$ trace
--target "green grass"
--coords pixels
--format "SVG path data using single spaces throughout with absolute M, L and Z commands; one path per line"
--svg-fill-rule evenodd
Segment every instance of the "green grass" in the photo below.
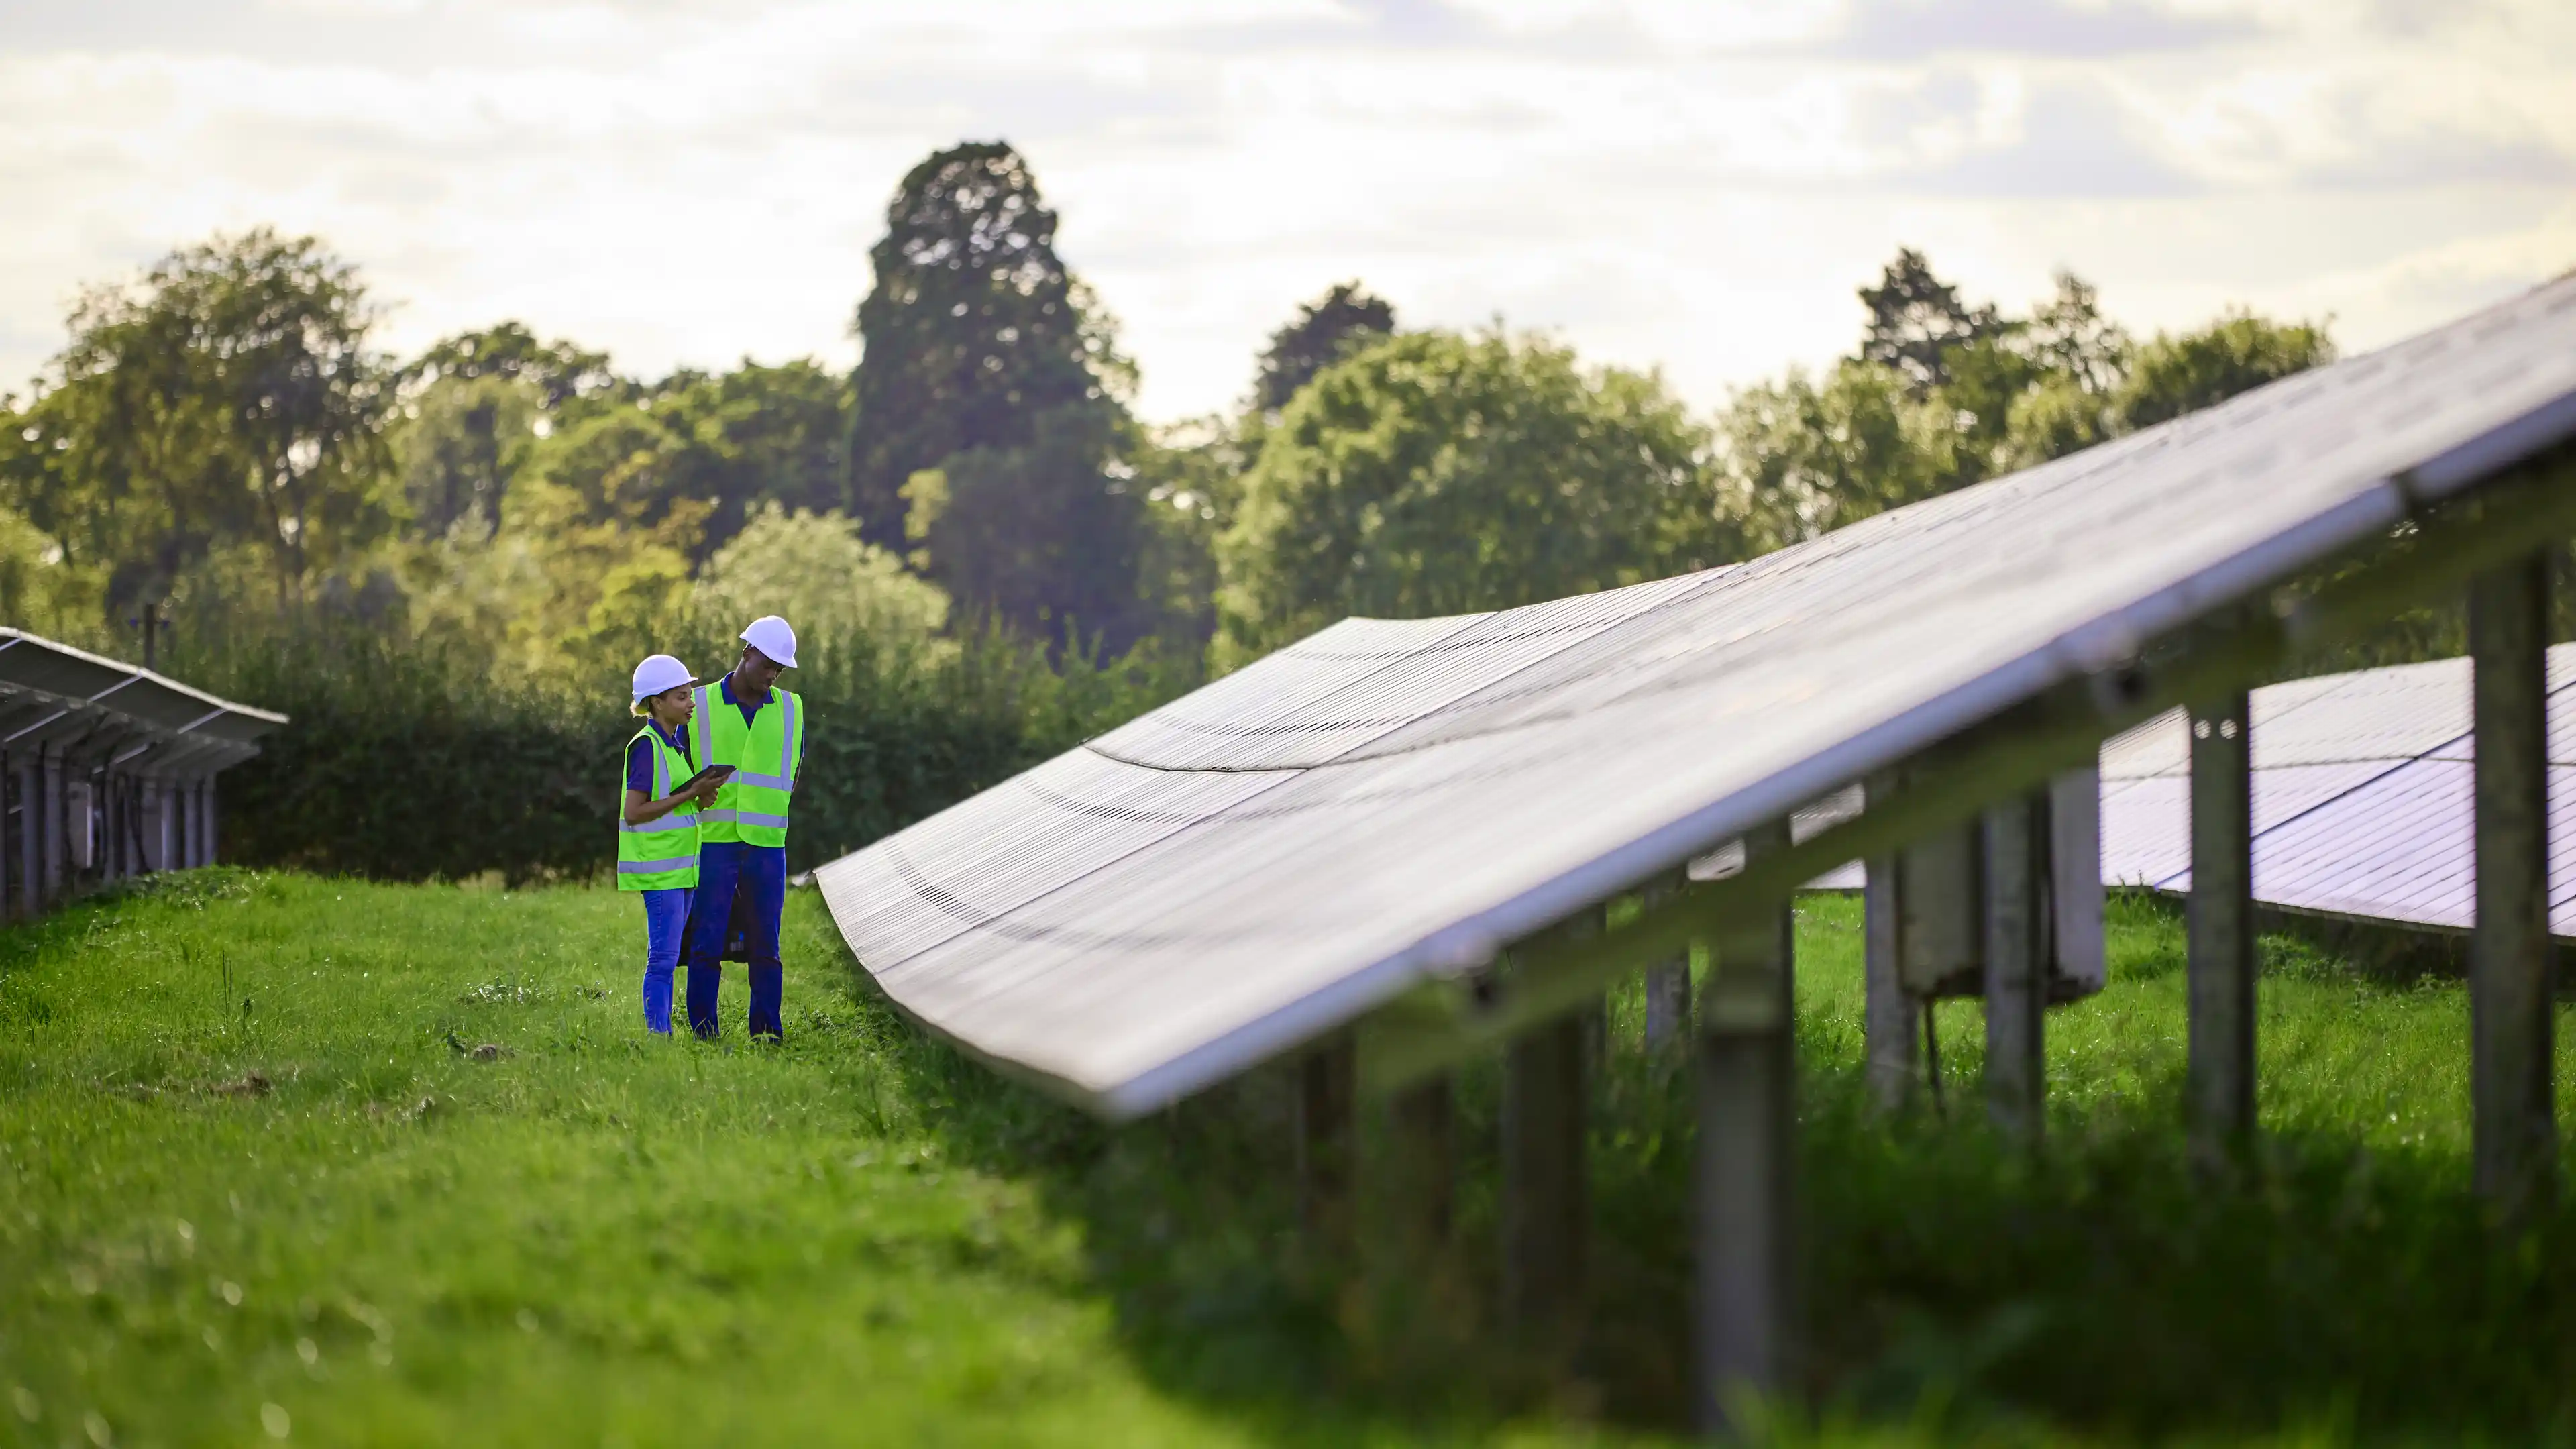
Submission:
M 1571 1372 L 1523 1372 L 1471 1343 L 1354 1337 L 1334 1277 L 1291 1228 L 1284 1082 L 1266 1073 L 1129 1129 L 1101 1129 L 922 1040 L 861 992 L 814 896 L 790 901 L 787 1045 L 775 1051 L 647 1038 L 635 999 L 641 912 L 609 891 L 410 888 L 208 871 L 0 934 L 0 1426 L 25 1444 L 313 1443 L 1296 1444 L 1662 1440 L 1681 1416 L 1689 1142 L 1685 1073 L 1638 1050 L 1635 991 L 1613 998 L 1595 1144 L 1597 1321 Z M 1802 1195 L 1812 1348 L 1780 1434 L 1798 1442 L 2576 1439 L 2576 1216 L 2562 1212 L 2519 1241 L 2493 1234 L 2466 1192 L 2466 1008 L 2456 983 L 2377 986 L 2281 941 L 2261 995 L 2265 1148 L 2241 1182 L 2207 1185 L 2189 1171 L 2174 1127 L 2183 1033 L 2179 929 L 2151 903 L 2114 906 L 2112 989 L 2050 1017 L 2052 1120 L 2040 1154 L 2017 1153 L 1977 1123 L 1975 1007 L 1941 1010 L 1949 1112 L 1882 1121 L 1860 1106 L 1857 906 L 1824 896 L 1801 904 Z M 1491 1069 L 1463 1074 L 1458 1259 L 1426 1268 L 1462 1321 L 1476 1319 L 1492 1247 Z

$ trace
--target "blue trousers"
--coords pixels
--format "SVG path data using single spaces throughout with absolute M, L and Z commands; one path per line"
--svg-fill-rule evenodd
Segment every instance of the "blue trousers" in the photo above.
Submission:
M 746 897 L 749 994 L 748 1029 L 753 1036 L 780 1037 L 783 973 L 778 947 L 786 877 L 784 848 L 758 846 L 737 842 L 706 842 L 700 846 L 699 874 L 685 955 L 688 966 L 686 1002 L 690 1026 L 700 1037 L 716 1037 L 720 968 L 732 903 L 738 890 Z
M 649 1030 L 667 1036 L 672 1030 L 671 1015 L 674 971 L 681 954 L 692 893 L 689 887 L 642 891 L 647 929 L 647 952 L 642 994 L 645 1019 Z

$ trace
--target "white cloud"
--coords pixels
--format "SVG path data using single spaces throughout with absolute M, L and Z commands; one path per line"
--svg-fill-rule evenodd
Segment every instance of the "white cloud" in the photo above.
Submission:
M 1411 323 L 1544 325 L 1600 360 L 1661 367 L 1694 399 L 1848 347 L 1859 318 L 1852 291 L 1904 242 L 1976 291 L 2019 305 L 2072 265 L 2134 326 L 2186 326 L 2229 302 L 2335 319 L 2347 345 L 2376 344 L 2576 263 L 2574 18 L 2553 0 L 2453 7 L 2384 0 L 2007 0 L 1776 0 L 1712 6 L 1695 0 L 1168 0 L 1107 6 L 1004 0 L 939 7 L 813 3 L 526 4 L 492 0 L 115 0 L 32 8 L 0 1 L 0 379 L 22 378 L 59 344 L 63 302 L 207 231 L 266 223 L 323 234 L 398 303 L 388 340 L 401 348 L 507 316 L 602 347 L 636 371 L 813 353 L 841 362 L 889 191 L 913 161 L 960 136 L 1005 136 L 1026 150 L 1063 219 L 1060 244 L 1121 319 L 1155 417 L 1221 407 L 1245 389 L 1254 350 L 1297 301 L 1354 276 L 1392 297 Z

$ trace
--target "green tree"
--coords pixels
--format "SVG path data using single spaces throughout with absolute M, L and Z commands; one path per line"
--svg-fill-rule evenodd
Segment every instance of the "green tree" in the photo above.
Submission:
M 1928 497 L 1954 486 L 1959 438 L 1955 410 L 1939 398 L 1912 397 L 1906 379 L 1888 365 L 1847 358 L 1817 381 L 1794 369 L 1782 383 L 1759 385 L 1736 394 L 1718 421 L 1721 508 L 1741 522 L 1750 551 L 1764 551 L 1805 540 L 1878 512 Z
M 439 376 L 426 384 L 404 408 L 405 419 L 395 433 L 394 447 L 413 530 L 422 537 L 442 537 L 466 518 L 479 516 L 487 524 L 498 518 L 509 481 L 538 434 L 537 424 L 544 411 L 544 395 L 535 385 L 504 374 Z
M 310 237 L 285 238 L 261 229 L 175 251 L 151 267 L 136 285 L 92 288 L 71 309 L 70 340 L 14 427 L 21 443 L 7 455 L 6 501 L 59 544 L 68 558 L 107 573 L 105 605 L 112 614 L 160 604 L 192 565 L 227 546 L 251 547 L 263 556 L 279 603 L 298 602 L 314 572 L 349 557 L 392 526 L 383 428 L 392 398 L 387 361 L 367 344 L 376 315 L 355 269 Z
M 1498 608 L 1650 579 L 1732 555 L 1712 516 L 1704 464 L 1707 437 L 1653 375 L 1581 368 L 1570 350 L 1534 339 L 1428 331 L 1384 340 L 1322 370 L 1289 403 L 1244 482 L 1240 511 L 1218 545 L 1222 661 L 1247 659 L 1349 613 L 1409 617 Z
M 1201 659 L 1215 628 L 1215 597 L 1218 586 L 1217 541 L 1233 523 L 1250 460 L 1257 456 L 1264 425 L 1257 410 L 1235 420 L 1214 414 L 1151 430 L 1141 430 L 1129 449 L 1129 462 L 1138 471 L 1134 486 L 1144 499 L 1146 550 L 1140 569 L 1140 586 L 1161 619 L 1160 631 L 1177 659 Z
M 2097 289 L 2069 270 L 2061 269 L 2054 276 L 2054 295 L 2034 309 L 2029 319 L 2019 329 L 2023 351 L 2045 372 L 2063 377 L 2087 395 L 2105 395 L 2115 388 L 2127 374 L 2134 345 L 2126 331 L 2101 314 Z
M 670 433 L 678 446 L 668 483 L 676 495 L 710 505 L 696 559 L 701 562 L 735 536 L 763 504 L 809 513 L 838 511 L 845 495 L 851 406 L 849 381 L 807 358 L 769 367 L 746 358 L 740 367 L 719 375 L 681 372 L 650 389 L 649 411 Z
M 522 323 L 508 320 L 490 328 L 463 332 L 436 342 L 401 370 L 402 421 L 395 438 L 395 449 L 414 534 L 440 538 L 470 513 L 479 513 L 487 525 L 498 519 L 508 483 L 531 443 L 560 425 L 617 401 L 630 401 L 639 389 L 611 371 L 607 355 L 563 341 L 542 342 Z
M 950 601 L 938 587 L 910 573 L 899 557 L 862 541 L 855 521 L 842 514 L 787 510 L 774 503 L 763 503 L 746 525 L 704 565 L 691 593 L 690 609 L 703 636 L 728 640 L 749 620 L 771 612 L 788 618 L 804 644 L 830 645 L 848 639 L 927 641 L 945 625 Z
M 486 643 L 524 678 L 574 666 L 608 667 L 621 657 L 649 652 L 654 635 L 683 603 L 710 504 L 684 496 L 673 483 L 682 440 L 646 409 L 629 406 L 595 411 L 532 446 L 504 496 L 499 518 L 486 530 L 472 520 L 440 539 L 414 565 L 419 616 Z
M 1038 417 L 1078 404 L 1107 402 L 1126 374 L 1110 345 L 1105 319 L 1095 325 L 1078 285 L 1054 249 L 1057 216 L 1045 206 L 1027 163 L 1005 142 L 963 143 L 926 158 L 904 178 L 887 213 L 888 232 L 871 252 L 876 282 L 855 318 L 864 353 L 855 372 L 849 500 L 871 543 L 900 548 L 906 515 L 901 490 L 913 474 L 973 449 L 1016 450 L 1031 445 Z
M 1260 359 L 1254 390 L 1254 406 L 1262 412 L 1277 413 L 1314 374 L 1352 349 L 1388 335 L 1397 330 L 1393 305 L 1365 291 L 1356 280 L 1335 285 L 1322 298 L 1301 305 L 1295 318 L 1273 334 Z
M 2162 334 L 2137 347 L 2105 324 L 2113 345 L 2095 347 L 2094 356 L 2115 358 L 2086 368 L 2060 367 L 2047 370 L 2014 403 L 2003 454 L 2013 466 L 2027 466 L 2220 403 L 2238 394 L 2333 359 L 2334 345 L 2322 324 L 2273 322 L 2239 309 L 2205 327 L 2180 334 Z
M 976 447 L 950 456 L 940 468 L 919 471 L 906 485 L 907 533 L 917 564 L 972 616 L 999 619 L 1052 644 L 1092 644 L 1108 655 L 1119 654 L 1157 625 L 1152 603 L 1139 582 L 1149 538 L 1135 471 L 1121 456 L 1128 445 L 1123 417 L 1097 405 L 1073 404 L 1038 415 L 1023 445 Z
M 613 398 L 633 387 L 611 370 L 608 356 L 564 341 L 542 342 L 522 323 L 506 320 L 490 328 L 459 333 L 434 344 L 404 369 L 406 383 L 424 384 L 442 379 L 468 381 L 495 377 L 534 387 L 540 406 L 550 411 L 584 399 Z
M 2175 418 L 2333 359 L 2334 345 L 2322 326 L 2308 323 L 2278 324 L 2237 308 L 2205 328 L 2177 335 L 2161 334 L 2138 349 L 2131 368 L 2111 397 L 2111 412 L 2119 432 L 2133 431 Z
M 1869 315 L 1859 359 L 1894 369 L 1916 398 L 1951 381 L 1951 350 L 1996 335 L 2004 324 L 1993 304 L 1967 304 L 1955 286 L 1936 277 L 1922 252 L 1903 247 L 1884 270 L 1878 286 L 1860 288 L 1858 294 Z

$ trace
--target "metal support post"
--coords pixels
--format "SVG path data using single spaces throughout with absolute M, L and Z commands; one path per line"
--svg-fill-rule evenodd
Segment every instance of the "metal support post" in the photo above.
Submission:
M 2249 695 L 2242 690 L 2193 711 L 2190 718 L 2190 814 L 2192 881 L 2187 907 L 2188 1066 L 2186 1095 L 2194 1151 L 2207 1166 L 2215 1166 L 2250 1141 L 2256 1124 L 2256 943 L 2252 886 L 2251 748 Z
M 2523 1219 L 2552 1192 L 2556 1147 L 2552 1094 L 2552 941 L 2550 936 L 2546 674 L 2548 587 L 2545 559 L 2536 555 L 2478 577 L 2470 586 L 2469 631 L 2473 668 L 2476 919 L 2471 962 L 2473 1151 L 2475 1190 L 2499 1205 L 2510 1219 Z
M 1296 1124 L 1296 1172 L 1301 1221 L 1331 1251 L 1347 1249 L 1350 1226 L 1353 1138 L 1357 1092 L 1355 1047 L 1346 1031 L 1317 1044 L 1297 1065 Z
M 203 837 L 202 852 L 203 864 L 212 865 L 219 861 L 219 816 L 217 779 L 209 774 L 201 783 L 200 790 L 203 809 Z
M 129 872 L 129 842 L 131 838 L 127 817 L 131 791 L 129 781 L 111 770 L 102 773 L 99 792 L 101 825 L 104 836 L 100 855 L 102 878 L 113 882 Z
M 1644 975 L 1644 1043 L 1650 1053 L 1659 1052 L 1687 1036 L 1691 1010 L 1691 961 L 1687 954 L 1675 960 L 1649 969 Z
M 1506 1047 L 1501 1124 L 1503 1259 L 1501 1277 L 1505 1318 L 1529 1345 L 1555 1354 L 1571 1350 L 1579 1339 L 1585 1304 L 1586 1251 L 1589 1228 L 1587 1142 L 1589 1096 L 1585 1068 L 1585 1024 L 1578 1013 L 1543 1024 Z
M 47 748 L 42 753 L 41 774 L 42 820 L 40 909 L 59 898 L 64 888 L 69 826 L 61 761 L 58 750 Z
M 1896 1109 L 1909 1102 L 1915 1085 L 1920 1006 L 1907 992 L 1902 978 L 1902 877 L 1896 855 L 1890 854 L 1865 861 L 1863 946 L 1865 987 L 1864 1018 L 1867 1080 L 1873 1096 L 1882 1108 Z
M 1386 1097 L 1362 1098 L 1355 1118 L 1351 1278 L 1341 1297 L 1341 1317 L 1361 1353 L 1395 1362 L 1447 1355 L 1464 1342 L 1474 1323 L 1473 1295 L 1451 1240 L 1455 1138 L 1453 1083 L 1447 1074 L 1429 1076 Z M 1357 1074 L 1365 1081 L 1369 1070 L 1363 1061 Z
M 43 901 L 43 830 L 42 773 L 33 759 L 21 756 L 13 758 L 18 778 L 20 807 L 18 824 L 19 892 L 18 910 L 22 919 L 32 920 L 41 913 Z M 36 756 L 41 757 L 42 749 L 39 745 Z
M 1394 1095 L 1387 1108 L 1387 1153 L 1380 1178 L 1394 1222 L 1401 1235 L 1426 1248 L 1445 1242 L 1451 1226 L 1454 1188 L 1455 1116 L 1453 1082 L 1444 1075 Z
M 155 777 L 149 784 L 153 806 L 153 849 L 151 855 L 150 868 L 157 871 L 168 871 L 179 867 L 180 863 L 176 853 L 178 792 L 175 782 Z
M 1756 925 L 1718 942 L 1700 1014 L 1698 1048 L 1696 1395 L 1698 1421 L 1710 1433 L 1729 1434 L 1742 1427 L 1738 1418 L 1744 1396 L 1777 1392 L 1787 1380 L 1795 1336 L 1795 1259 L 1792 1246 L 1794 1153 L 1793 910 L 1785 899 Z M 1789 846 L 1785 822 L 1746 839 L 1748 861 Z
M 1991 807 L 1984 816 L 1985 900 L 1984 992 L 1986 1013 L 1985 1092 L 1991 1121 L 2007 1133 L 2036 1138 L 2042 1126 L 2045 1096 L 2043 1039 L 2049 916 L 2046 892 L 2048 798 L 2043 792 Z

